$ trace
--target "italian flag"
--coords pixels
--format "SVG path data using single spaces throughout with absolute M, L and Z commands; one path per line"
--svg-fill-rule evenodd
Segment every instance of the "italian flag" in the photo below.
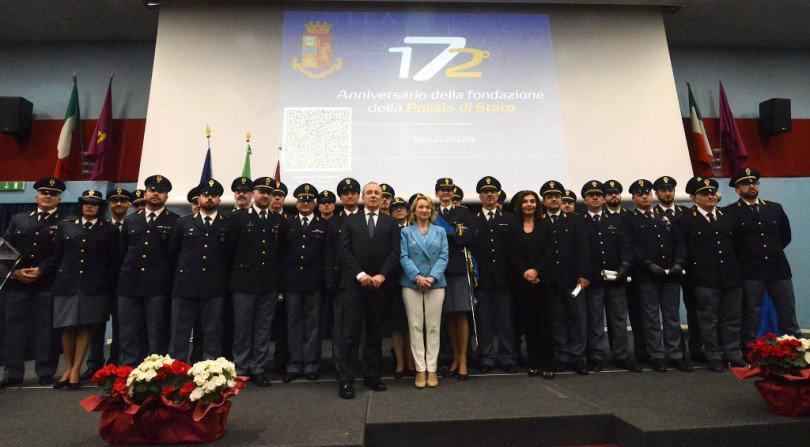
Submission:
M 696 155 L 699 162 L 711 168 L 711 163 L 713 156 L 702 117 L 699 111 L 690 86 L 687 81 L 688 91 L 692 134 L 693 150 Z
M 61 180 L 65 180 L 67 175 L 68 159 L 71 150 L 72 136 L 72 132 L 80 132 L 81 122 L 76 75 L 74 71 L 73 80 L 73 88 L 67 109 L 64 122 L 62 127 L 57 146 L 58 157 L 53 176 Z

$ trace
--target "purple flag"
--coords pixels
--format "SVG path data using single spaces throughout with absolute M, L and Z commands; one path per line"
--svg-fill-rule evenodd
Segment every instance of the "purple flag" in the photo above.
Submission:
M 726 153 L 729 158 L 732 173 L 735 173 L 744 168 L 748 155 L 733 116 L 721 81 L 720 80 L 719 97 L 720 112 L 719 115 L 719 132 L 721 147 Z
M 107 164 L 112 146 L 112 127 L 113 123 L 111 105 L 111 88 L 112 76 L 111 76 L 105 100 L 90 143 L 88 147 L 87 154 L 94 162 L 91 180 L 104 180 L 108 173 Z

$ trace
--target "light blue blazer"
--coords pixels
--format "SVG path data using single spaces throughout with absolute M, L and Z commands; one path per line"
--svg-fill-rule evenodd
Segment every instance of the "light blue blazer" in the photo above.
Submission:
M 445 230 L 437 225 L 429 224 L 428 233 L 424 241 L 417 225 L 414 224 L 401 229 L 400 260 L 403 270 L 401 286 L 415 289 L 419 289 L 414 281 L 418 275 L 435 278 L 432 289 L 446 287 L 444 272 L 448 262 L 449 252 L 447 239 Z

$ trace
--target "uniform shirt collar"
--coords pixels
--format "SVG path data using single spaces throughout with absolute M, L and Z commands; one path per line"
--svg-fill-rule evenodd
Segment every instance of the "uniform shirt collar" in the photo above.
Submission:
M 600 217 L 600 219 L 602 214 L 601 210 L 599 213 L 594 213 L 590 211 L 588 211 L 588 213 L 590 216 L 591 217 L 596 216 L 594 215 L 599 215 Z
M 269 209 L 261 209 L 255 205 L 255 202 L 252 206 L 257 215 L 261 215 L 261 211 L 265 211 L 266 214 L 269 214 Z
M 210 217 L 212 222 L 216 220 L 218 213 L 219 212 L 215 210 L 213 214 L 207 215 L 201 212 L 200 213 L 200 217 L 203 221 L 204 222 L 206 217 Z
M 83 227 L 87 222 L 89 222 L 94 226 L 98 222 L 98 218 L 95 218 L 89 221 L 87 220 L 83 217 L 81 217 L 81 223 Z
M 37 214 L 44 212 L 48 214 L 47 215 L 46 218 L 50 217 L 52 214 L 56 212 L 56 208 L 53 209 L 49 211 L 45 211 L 40 208 L 37 209 Z
M 145 216 L 148 217 L 150 213 L 154 213 L 156 217 L 160 216 L 164 211 L 165 207 L 161 207 L 160 209 L 155 211 L 151 211 L 147 208 L 144 209 Z

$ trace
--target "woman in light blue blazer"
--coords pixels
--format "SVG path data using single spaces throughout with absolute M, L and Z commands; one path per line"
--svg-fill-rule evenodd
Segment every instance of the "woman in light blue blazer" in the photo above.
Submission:
M 419 194 L 411 206 L 411 225 L 401 230 L 401 241 L 400 260 L 403 270 L 401 283 L 408 321 L 412 352 L 417 373 L 415 383 L 416 388 L 433 387 L 439 385 L 436 373 L 440 339 L 440 329 L 445 283 L 444 271 L 447 265 L 449 253 L 445 230 L 433 224 L 435 220 L 435 209 L 431 199 Z

